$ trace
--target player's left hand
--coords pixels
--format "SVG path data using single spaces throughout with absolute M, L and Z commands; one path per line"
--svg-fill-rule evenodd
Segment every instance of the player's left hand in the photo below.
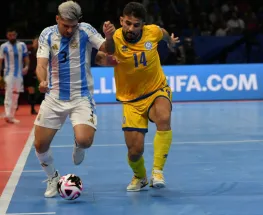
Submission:
M 22 70 L 22 74 L 25 75 L 28 73 L 28 67 L 26 65 Z
M 104 35 L 105 33 L 105 38 L 108 39 L 112 39 L 113 36 L 115 31 L 116 31 L 116 29 L 114 25 L 109 21 L 105 21 L 107 22 L 104 22 L 103 29 Z
M 173 32 L 170 37 L 171 39 L 168 45 L 168 48 L 173 52 L 175 52 L 175 48 L 176 44 L 180 42 L 180 41 L 179 37 L 174 37 L 174 36 Z
M 120 62 L 115 56 L 111 55 L 107 55 L 107 65 L 109 66 L 113 66 L 113 67 L 119 64 Z

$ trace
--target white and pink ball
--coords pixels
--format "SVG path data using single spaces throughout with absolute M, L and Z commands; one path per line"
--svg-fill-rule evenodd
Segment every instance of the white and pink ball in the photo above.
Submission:
M 61 177 L 57 185 L 57 189 L 60 196 L 65 199 L 68 200 L 73 200 L 78 198 L 81 194 L 83 190 L 83 185 L 81 180 L 80 177 L 77 176 L 73 174 L 68 174 L 66 175 Z

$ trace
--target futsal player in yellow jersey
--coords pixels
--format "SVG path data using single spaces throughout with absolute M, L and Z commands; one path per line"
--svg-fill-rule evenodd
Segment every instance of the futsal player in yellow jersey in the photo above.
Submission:
M 144 25 L 146 10 L 142 4 L 135 2 L 129 2 L 124 9 L 120 21 L 122 27 L 116 30 L 113 38 L 115 43 L 115 52 L 113 56 L 108 56 L 102 52 L 98 52 L 95 60 L 97 64 L 106 66 L 113 65 L 114 69 L 116 85 L 116 94 L 117 100 L 123 103 L 123 122 L 122 127 L 128 149 L 128 162 L 134 173 L 131 183 L 127 186 L 127 191 L 139 191 L 148 184 L 143 155 L 144 149 L 144 139 L 148 129 L 148 121 L 155 122 L 157 129 L 154 140 L 154 157 L 152 175 L 150 182 L 150 187 L 160 188 L 165 187 L 165 182 L 163 174 L 163 170 L 172 140 L 171 121 L 171 112 L 172 106 L 171 104 L 172 94 L 171 90 L 166 81 L 166 77 L 162 70 L 157 49 L 158 42 L 163 39 L 167 42 L 168 46 L 172 49 L 179 40 L 170 35 L 163 29 L 155 25 Z M 118 63 L 114 65 L 114 58 Z

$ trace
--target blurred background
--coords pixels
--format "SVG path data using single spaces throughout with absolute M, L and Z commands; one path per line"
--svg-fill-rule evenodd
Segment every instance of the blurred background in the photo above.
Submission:
M 230 1 L 207 0 L 144 0 L 136 2 L 142 2 L 148 10 L 147 23 L 153 23 L 165 28 L 169 33 L 173 33 L 180 38 L 181 42 L 178 46 L 175 53 L 169 52 L 165 43 L 161 41 L 158 48 L 162 65 L 180 65 L 215 64 L 238 64 L 259 63 L 263 62 L 263 1 L 257 1 L 236 0 Z M 18 33 L 18 39 L 25 42 L 30 48 L 33 38 L 41 32 L 45 27 L 56 24 L 55 19 L 58 5 L 64 1 L 58 0 L 10 0 L 1 3 L 3 9 L 1 13 L 2 26 L 0 29 L 0 43 L 4 42 L 6 38 L 6 29 L 11 26 L 16 28 Z M 102 25 L 105 20 L 109 20 L 119 27 L 119 17 L 125 4 L 131 1 L 128 0 L 77 0 L 83 11 L 83 18 L 81 21 L 87 22 L 94 26 L 102 34 Z M 94 60 L 91 66 L 96 67 Z

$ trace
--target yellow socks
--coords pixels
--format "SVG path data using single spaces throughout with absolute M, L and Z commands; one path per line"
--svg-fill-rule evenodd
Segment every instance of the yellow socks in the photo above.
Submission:
M 169 131 L 157 131 L 154 140 L 154 158 L 153 169 L 158 170 L 163 170 L 163 168 L 165 164 L 172 141 L 172 132 L 171 130 Z
M 142 177 L 143 179 L 146 175 L 146 170 L 144 164 L 144 159 L 142 155 L 139 160 L 135 162 L 131 161 L 130 160 L 128 157 L 128 162 L 133 171 L 135 176 L 141 179 Z
M 163 170 L 164 165 L 165 165 L 168 154 L 172 140 L 172 131 L 170 130 L 168 131 L 157 131 L 154 140 L 154 158 L 153 169 L 158 170 Z M 135 176 L 141 179 L 145 177 L 146 175 L 146 171 L 144 163 L 144 159 L 142 155 L 139 160 L 135 162 L 131 161 L 128 157 L 128 162 L 133 171 Z

